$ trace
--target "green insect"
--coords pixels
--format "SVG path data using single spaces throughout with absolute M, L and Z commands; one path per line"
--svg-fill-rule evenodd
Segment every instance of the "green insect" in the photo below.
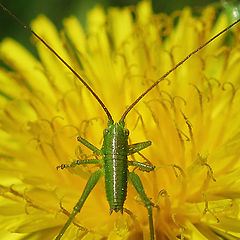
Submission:
M 231 1 L 221 0 L 221 5 L 224 10 L 225 11 L 227 16 L 229 20 L 229 22 L 232 22 L 238 19 L 239 19 L 240 15 L 240 5 L 239 1 Z
M 138 152 L 150 146 L 151 145 L 151 141 L 142 142 L 128 145 L 129 130 L 125 128 L 125 119 L 128 114 L 139 101 L 172 72 L 175 70 L 192 56 L 208 44 L 239 22 L 239 19 L 213 37 L 208 41 L 192 52 L 161 77 L 137 98 L 127 109 L 123 114 L 119 122 L 115 122 L 105 105 L 93 90 L 71 66 L 63 59 L 38 35 L 28 26 L 21 21 L 3 5 L 0 3 L 1 8 L 14 18 L 19 23 L 26 29 L 29 31 L 47 47 L 85 86 L 98 102 L 105 112 L 108 118 L 107 128 L 103 132 L 104 141 L 101 149 L 97 148 L 85 139 L 78 137 L 78 141 L 80 142 L 88 148 L 95 154 L 102 157 L 102 160 L 92 159 L 78 160 L 70 164 L 63 164 L 57 167 L 62 169 L 78 165 L 93 164 L 101 165 L 100 170 L 95 171 L 90 177 L 80 198 L 69 217 L 69 218 L 55 239 L 56 240 L 60 240 L 75 217 L 77 213 L 79 213 L 85 202 L 88 196 L 99 180 L 103 175 L 105 178 L 105 188 L 106 194 L 110 207 L 110 214 L 114 211 L 123 213 L 123 207 L 127 193 L 127 185 L 128 181 L 133 185 L 143 202 L 148 212 L 149 223 L 150 239 L 154 240 L 155 236 L 152 212 L 152 204 L 145 192 L 141 180 L 137 174 L 128 170 L 128 166 L 134 166 L 139 168 L 139 170 L 149 172 L 154 170 L 154 166 L 136 161 L 129 161 L 128 156 Z

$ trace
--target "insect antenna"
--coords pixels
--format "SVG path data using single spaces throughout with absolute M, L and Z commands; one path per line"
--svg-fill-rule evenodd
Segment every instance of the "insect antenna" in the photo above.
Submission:
M 163 75 L 155 82 L 144 92 L 131 104 L 123 114 L 120 120 L 120 122 L 124 122 L 126 116 L 135 105 L 149 92 L 163 80 L 171 73 L 175 70 L 181 65 L 185 62 L 193 55 L 199 51 L 215 39 L 231 28 L 239 22 L 240 22 L 240 19 L 237 20 L 230 25 L 224 29 L 214 36 L 209 40 L 193 51 L 189 54 L 184 59 L 179 62 L 171 69 Z
M 62 57 L 50 46 L 36 33 L 27 25 L 23 22 L 8 9 L 1 3 L 0 2 L 0 7 L 16 20 L 19 24 L 23 26 L 26 30 L 30 32 L 46 46 L 62 63 L 78 78 L 81 82 L 90 92 L 95 98 L 101 106 L 105 112 L 109 120 L 109 121 L 113 121 L 112 117 L 110 113 L 105 105 L 102 101 L 89 85 L 86 82 Z

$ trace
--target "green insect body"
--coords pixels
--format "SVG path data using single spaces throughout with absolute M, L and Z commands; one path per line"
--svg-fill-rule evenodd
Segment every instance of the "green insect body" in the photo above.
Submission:
M 100 150 L 86 140 L 78 136 L 78 141 L 79 141 L 99 156 L 103 156 L 100 161 L 95 159 L 79 160 L 68 165 L 64 164 L 58 167 L 63 169 L 67 167 L 71 167 L 82 164 L 102 164 L 102 169 L 97 171 L 92 174 L 79 201 L 75 206 L 73 211 L 64 227 L 56 238 L 58 240 L 61 238 L 75 216 L 81 209 L 87 197 L 102 175 L 105 175 L 105 186 L 106 194 L 110 207 L 110 214 L 114 211 L 116 212 L 121 211 L 123 214 L 123 207 L 127 193 L 127 182 L 130 181 L 137 191 L 148 210 L 150 230 L 150 238 L 154 240 L 154 233 L 151 202 L 147 197 L 143 188 L 143 186 L 137 174 L 128 171 L 128 166 L 131 165 L 135 166 L 144 171 L 150 171 L 154 170 L 154 166 L 153 166 L 135 161 L 128 161 L 127 156 L 137 152 L 151 145 L 150 141 L 129 145 L 128 144 L 128 139 L 129 131 L 123 126 L 125 125 L 124 120 L 120 120 L 119 123 L 114 123 L 111 118 L 108 122 L 108 127 L 103 132 L 104 141 L 103 142 L 102 149 Z
M 104 131 L 104 142 L 102 147 L 101 152 L 103 156 L 103 166 L 105 177 L 105 186 L 107 198 L 110 206 L 110 214 L 113 210 L 117 212 L 119 211 L 123 212 L 123 205 L 126 198 L 127 190 L 127 179 L 130 173 L 128 171 L 128 165 L 133 165 L 137 166 L 138 162 L 133 163 L 127 161 L 127 156 L 136 152 L 151 145 L 151 141 L 135 144 L 133 149 L 132 145 L 128 146 L 128 139 L 129 131 L 124 128 L 124 122 L 116 123 L 115 124 L 109 121 L 108 126 Z M 155 167 L 148 165 L 144 164 L 147 171 L 152 171 Z M 144 204 L 148 204 L 151 202 L 149 201 Z M 143 194 L 141 197 L 143 198 Z
M 123 125 L 118 123 L 114 124 L 115 123 L 110 122 L 107 128 L 103 131 L 104 136 L 104 140 L 103 145 L 101 151 L 103 158 L 105 178 L 105 184 L 106 194 L 110 207 L 110 214 L 113 210 L 117 212 L 119 211 L 123 212 L 123 205 L 126 198 L 127 181 L 128 169 L 127 155 L 129 151 L 128 142 L 128 132 Z
M 119 123 L 114 123 L 114 122 L 110 113 L 99 97 L 74 69 L 63 59 L 38 35 L 28 26 L 21 21 L 10 11 L 0 3 L 1 8 L 14 18 L 19 23 L 43 43 L 82 83 L 97 100 L 105 112 L 108 118 L 108 125 L 103 134 L 104 140 L 101 150 L 99 149 L 89 142 L 81 137 L 78 137 L 78 141 L 80 142 L 88 148 L 95 154 L 102 157 L 101 160 L 95 159 L 90 159 L 78 160 L 70 164 L 63 164 L 57 167 L 62 169 L 70 167 L 75 167 L 76 165 L 93 164 L 101 165 L 102 167 L 91 175 L 79 200 L 75 206 L 67 221 L 55 239 L 56 240 L 60 240 L 76 215 L 82 208 L 88 196 L 99 180 L 101 176 L 105 176 L 105 188 L 106 194 L 110 207 L 110 215 L 113 211 L 117 212 L 119 211 L 123 213 L 123 207 L 127 193 L 127 185 L 128 181 L 133 185 L 141 198 L 148 212 L 150 237 L 151 240 L 155 239 L 152 211 L 152 204 L 146 194 L 140 179 L 137 174 L 128 170 L 128 166 L 134 166 L 139 168 L 139 170 L 148 172 L 153 171 L 155 167 L 151 165 L 135 161 L 128 161 L 127 157 L 144 149 L 151 145 L 151 141 L 144 142 L 128 145 L 128 138 L 129 132 L 125 127 L 124 129 L 126 116 L 130 111 L 141 99 L 164 79 L 192 56 L 215 39 L 240 21 L 239 19 L 213 37 L 208 41 L 192 52 L 161 77 L 144 92 L 129 106 L 120 119 Z

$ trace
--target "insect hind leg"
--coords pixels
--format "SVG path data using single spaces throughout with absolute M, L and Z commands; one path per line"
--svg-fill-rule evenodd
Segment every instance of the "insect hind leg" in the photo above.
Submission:
M 154 240 L 154 227 L 153 222 L 152 209 L 152 205 L 151 201 L 147 197 L 140 179 L 138 175 L 137 174 L 133 172 L 129 172 L 128 177 L 134 187 L 140 196 L 144 204 L 148 211 L 149 222 L 150 234 L 150 239 L 153 240 Z
M 94 187 L 97 183 L 100 178 L 103 174 L 103 172 L 102 170 L 98 170 L 91 175 L 86 185 L 81 197 L 80 198 L 78 202 L 73 209 L 72 213 L 70 214 L 69 218 L 63 227 L 60 232 L 55 239 L 56 240 L 60 240 L 67 229 L 75 217 L 77 213 L 79 213 L 88 196 Z

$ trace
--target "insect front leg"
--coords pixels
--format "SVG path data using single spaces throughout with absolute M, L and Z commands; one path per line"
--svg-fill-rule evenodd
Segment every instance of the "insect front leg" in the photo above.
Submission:
M 62 164 L 58 166 L 57 165 L 57 169 L 61 168 L 62 169 L 71 167 L 75 167 L 76 165 L 89 164 L 101 164 L 101 162 L 97 159 L 87 159 L 85 160 L 77 160 L 73 162 L 70 164 Z M 101 150 L 100 150 L 96 147 L 86 140 L 82 138 L 80 136 L 76 139 L 80 142 L 85 146 L 91 150 L 98 156 L 101 156 L 102 154 Z
M 152 144 L 152 142 L 150 141 L 145 141 L 147 142 L 142 142 L 129 145 L 128 148 L 129 146 L 129 151 L 128 155 L 130 155 L 140 151 L 145 148 L 146 148 Z
M 140 196 L 144 204 L 148 211 L 149 222 L 150 234 L 150 239 L 153 240 L 154 240 L 154 227 L 153 223 L 152 208 L 152 204 L 146 195 L 145 191 L 144 190 L 143 186 L 139 177 L 136 173 L 132 172 L 129 172 L 128 177 L 130 181 Z
M 83 138 L 79 136 L 78 138 L 77 136 L 77 140 L 87 147 L 88 148 L 94 152 L 92 153 L 94 153 L 99 156 L 103 155 L 102 154 L 101 150 L 100 150 L 89 142 Z
M 138 152 L 141 151 L 141 150 L 146 148 L 152 144 L 151 141 L 145 141 L 147 142 L 142 142 L 134 144 L 129 145 L 128 148 L 129 146 L 129 151 L 128 155 L 130 155 Z M 150 171 L 154 170 L 155 167 L 151 165 L 144 163 L 143 163 L 136 161 L 128 161 L 128 165 L 130 165 L 135 166 L 139 168 L 139 170 L 144 171 L 150 172 Z
M 56 240 L 60 240 L 67 229 L 75 217 L 77 213 L 79 213 L 85 201 L 92 190 L 97 183 L 100 178 L 103 174 L 103 172 L 102 170 L 98 170 L 91 175 L 86 185 L 81 197 L 78 202 L 73 209 L 73 211 L 69 217 L 68 221 L 65 224 L 58 235 L 55 239 Z

